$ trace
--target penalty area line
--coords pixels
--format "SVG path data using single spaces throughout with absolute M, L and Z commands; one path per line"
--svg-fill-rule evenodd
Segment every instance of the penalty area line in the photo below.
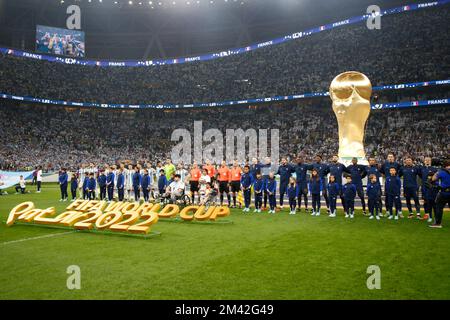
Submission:
M 0 243 L 1 245 L 5 245 L 23 242 L 28 241 L 37 240 L 45 238 L 48 238 L 74 233 L 77 231 L 67 231 L 69 232 L 64 232 L 48 234 L 40 236 L 28 238 L 21 239 L 4 242 Z

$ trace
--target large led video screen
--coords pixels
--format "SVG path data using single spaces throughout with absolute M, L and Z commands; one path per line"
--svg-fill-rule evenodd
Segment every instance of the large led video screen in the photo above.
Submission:
M 36 26 L 36 49 L 38 52 L 59 55 L 75 57 L 85 57 L 85 32 L 78 30 L 72 30 L 39 25 Z

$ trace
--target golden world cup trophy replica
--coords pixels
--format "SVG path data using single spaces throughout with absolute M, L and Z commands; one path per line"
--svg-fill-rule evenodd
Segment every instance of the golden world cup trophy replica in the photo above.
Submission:
M 338 122 L 339 140 L 339 154 L 340 162 L 347 165 L 351 162 L 352 158 L 357 158 L 359 164 L 367 164 L 364 148 L 364 143 L 365 125 L 371 110 L 370 101 L 372 90 L 372 86 L 370 81 L 367 76 L 359 72 L 351 71 L 340 74 L 335 77 L 330 86 L 330 96 L 333 102 L 332 106 Z

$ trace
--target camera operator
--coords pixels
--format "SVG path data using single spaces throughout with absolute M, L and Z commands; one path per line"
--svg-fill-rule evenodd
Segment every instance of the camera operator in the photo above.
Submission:
M 433 181 L 439 181 L 439 192 L 436 199 L 436 213 L 435 224 L 429 226 L 435 228 L 442 228 L 442 220 L 444 209 L 446 205 L 450 206 L 450 159 L 446 159 L 443 164 L 443 167 L 433 176 Z

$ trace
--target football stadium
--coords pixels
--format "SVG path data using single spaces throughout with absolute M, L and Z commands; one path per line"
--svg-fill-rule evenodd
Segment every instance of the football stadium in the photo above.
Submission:
M 0 0 L 0 269 L 0 300 L 153 300 L 174 302 L 160 318 L 178 318 L 252 315 L 262 319 L 281 315 L 277 300 L 450 300 L 450 143 L 450 1 L 376 0 L 154 0 Z

